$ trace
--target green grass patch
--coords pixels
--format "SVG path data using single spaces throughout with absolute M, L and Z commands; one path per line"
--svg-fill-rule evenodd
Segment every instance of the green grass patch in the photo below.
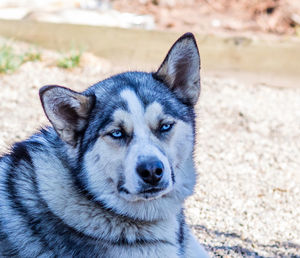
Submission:
M 31 61 L 36 61 L 41 60 L 41 56 L 40 52 L 32 50 L 30 50 L 26 52 L 21 54 L 17 54 L 14 49 L 10 46 L 6 44 L 5 44 L 0 47 L 0 73 L 11 73 L 17 70 L 23 63 Z
M 79 66 L 81 57 L 82 55 L 82 51 L 78 50 L 73 50 L 68 53 L 64 54 L 61 59 L 58 60 L 57 65 L 57 66 L 61 68 L 68 69 L 73 68 Z
M 41 61 L 41 53 L 34 49 L 30 49 L 26 51 L 21 52 L 17 52 L 10 44 L 5 44 L 0 47 L 0 73 L 11 73 L 17 70 L 23 63 L 37 61 Z M 57 61 L 57 66 L 61 68 L 68 69 L 73 68 L 79 66 L 82 54 L 82 50 L 71 50 L 66 53 L 61 55 L 61 57 Z
M 40 61 L 41 59 L 41 53 L 37 51 L 33 50 L 28 50 L 30 51 L 26 52 L 25 53 L 23 56 L 23 64 L 24 62 L 28 62 L 31 61 L 29 62 Z
M 7 45 L 4 45 L 0 47 L 0 73 L 8 73 L 13 72 L 20 67 L 20 66 L 23 62 L 23 57 L 19 55 L 15 54 L 15 53 L 11 47 Z

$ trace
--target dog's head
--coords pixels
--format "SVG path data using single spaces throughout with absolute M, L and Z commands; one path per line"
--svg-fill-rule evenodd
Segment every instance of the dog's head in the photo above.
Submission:
M 129 72 L 117 75 L 96 84 L 81 94 L 63 87 L 55 86 L 45 86 L 40 91 L 41 100 L 46 114 L 59 136 L 75 154 L 72 161 L 79 186 L 95 199 L 107 207 L 120 213 L 143 219 L 152 219 L 162 216 L 159 206 L 167 210 L 172 201 L 175 206 L 192 192 L 194 184 L 193 156 L 194 132 L 194 115 L 193 108 L 197 101 L 200 93 L 200 60 L 196 42 L 192 34 L 185 34 L 175 42 L 157 72 L 153 73 Z

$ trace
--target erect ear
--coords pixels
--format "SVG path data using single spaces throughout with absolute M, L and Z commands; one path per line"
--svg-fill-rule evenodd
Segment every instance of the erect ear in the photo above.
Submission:
M 168 53 L 166 57 L 158 70 L 154 75 L 154 77 L 164 82 L 177 96 L 181 101 L 189 105 L 195 105 L 197 101 L 200 94 L 200 58 L 195 38 L 192 33 L 186 33 L 177 40 L 171 48 Z
M 63 87 L 50 85 L 42 87 L 39 92 L 44 111 L 49 120 L 52 124 L 54 128 L 59 135 L 61 139 L 72 146 L 76 146 L 77 138 L 78 133 L 84 129 L 87 123 L 87 118 L 90 112 L 93 105 L 94 99 L 93 97 L 84 95 Z

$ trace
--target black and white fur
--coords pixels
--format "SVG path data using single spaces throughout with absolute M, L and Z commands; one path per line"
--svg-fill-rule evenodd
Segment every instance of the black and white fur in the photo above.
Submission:
M 185 222 L 182 204 L 185 199 L 192 194 L 195 182 L 195 175 L 193 159 L 194 133 L 195 128 L 194 109 L 200 93 L 200 60 L 196 42 L 192 34 L 187 33 L 176 41 L 156 73 L 128 72 L 111 77 L 92 86 L 82 93 L 58 86 L 44 86 L 40 91 L 40 97 L 45 112 L 53 127 L 42 130 L 25 141 L 17 143 L 13 146 L 11 152 L 0 159 L 0 257 L 138 257 L 207 257 L 206 253 L 193 236 Z

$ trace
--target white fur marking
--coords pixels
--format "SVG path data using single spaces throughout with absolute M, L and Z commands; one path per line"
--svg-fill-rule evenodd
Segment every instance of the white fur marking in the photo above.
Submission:
M 144 136 L 146 132 L 147 134 L 147 129 L 144 122 L 144 109 L 141 102 L 140 101 L 137 96 L 133 91 L 127 89 L 123 91 L 122 91 L 120 95 L 127 103 L 131 116 L 134 125 L 135 133 L 136 136 Z
M 165 170 L 162 180 L 163 180 L 169 183 L 169 185 L 166 190 L 160 194 L 164 194 L 172 189 L 171 168 L 167 157 L 159 150 L 155 144 L 150 128 L 151 126 L 150 122 L 158 123 L 158 115 L 162 113 L 162 108 L 160 104 L 156 102 L 149 105 L 145 111 L 140 101 L 137 96 L 133 91 L 127 89 L 122 91 L 120 95 L 127 102 L 130 113 L 131 119 L 133 121 L 134 133 L 134 141 L 129 148 L 129 150 L 126 158 L 125 175 L 125 186 L 132 194 L 136 193 L 141 178 L 137 175 L 136 170 L 137 161 L 139 156 L 152 156 L 156 157 L 163 163 Z

